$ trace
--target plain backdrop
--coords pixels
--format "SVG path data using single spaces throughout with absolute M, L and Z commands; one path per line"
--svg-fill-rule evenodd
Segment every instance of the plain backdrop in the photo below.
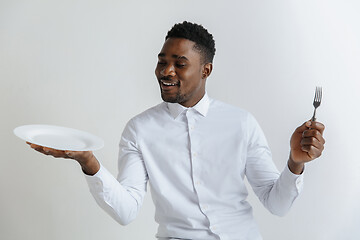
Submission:
M 118 143 L 125 124 L 133 116 L 162 101 L 154 73 L 157 57 L 167 32 L 175 23 L 187 20 L 202 24 L 214 35 L 217 50 L 214 63 L 214 70 L 207 83 L 208 94 L 212 97 L 248 110 L 258 119 L 266 135 L 277 167 L 281 170 L 285 167 L 289 152 L 289 139 L 294 129 L 311 117 L 313 111 L 312 102 L 316 85 L 323 86 L 323 101 L 318 111 L 317 119 L 326 125 L 325 137 L 327 141 L 323 155 L 315 161 L 306 165 L 304 190 L 288 215 L 280 218 L 269 214 L 250 190 L 249 199 L 264 239 L 297 240 L 347 240 L 360 239 L 360 161 L 358 156 L 360 127 L 359 95 L 360 85 L 360 2 L 355 0 L 253 1 L 184 1 L 61 0 L 0 0 L 0 107 L 1 111 L 0 140 L 0 239 L 8 240 L 119 239 L 153 239 L 157 228 L 151 196 L 147 194 L 138 218 L 126 227 L 120 226 L 98 207 L 90 194 L 82 172 L 76 162 L 44 156 L 32 150 L 12 133 L 15 127 L 26 124 L 52 124 L 88 131 L 104 139 L 105 147 L 95 153 L 105 167 L 116 176 Z

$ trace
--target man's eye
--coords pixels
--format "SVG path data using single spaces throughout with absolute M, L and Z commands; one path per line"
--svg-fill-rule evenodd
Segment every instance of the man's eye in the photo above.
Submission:
M 183 64 L 176 64 L 176 67 L 181 68 L 185 67 L 187 65 Z
M 165 65 L 167 63 L 165 62 L 158 61 L 158 65 Z

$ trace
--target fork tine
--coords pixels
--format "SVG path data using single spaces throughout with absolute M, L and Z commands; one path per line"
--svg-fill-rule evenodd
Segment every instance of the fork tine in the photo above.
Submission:
M 322 87 L 316 87 L 315 95 L 314 100 L 316 102 L 321 102 L 322 94 Z
M 316 116 L 315 118 L 316 113 L 316 109 L 320 106 L 322 97 L 322 87 L 318 87 L 318 85 L 315 90 L 315 94 L 313 103 L 314 109 L 313 118 L 312 116 L 312 121 L 316 121 Z
M 322 87 L 320 87 L 320 95 L 319 102 L 321 102 L 322 98 Z

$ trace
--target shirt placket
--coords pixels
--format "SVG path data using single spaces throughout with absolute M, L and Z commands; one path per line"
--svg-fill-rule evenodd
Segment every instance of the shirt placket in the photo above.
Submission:
M 207 198 L 204 190 L 205 186 L 206 188 L 204 180 L 200 177 L 201 159 L 200 150 L 198 144 L 196 144 L 198 140 L 195 133 L 196 129 L 196 114 L 193 109 L 186 111 L 186 114 L 190 144 L 191 164 L 192 174 L 192 178 L 193 186 L 197 195 L 199 207 L 201 211 L 206 217 L 208 221 L 209 225 L 209 230 L 218 236 L 220 240 L 220 235 L 218 231 L 217 226 L 212 224 L 212 219 L 210 215 L 209 217 L 210 205 L 206 201 Z

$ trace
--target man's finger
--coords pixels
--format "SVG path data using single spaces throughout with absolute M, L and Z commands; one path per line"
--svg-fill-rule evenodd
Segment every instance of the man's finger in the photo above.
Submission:
M 321 135 L 322 135 L 325 129 L 325 127 L 322 123 L 314 121 L 309 122 L 312 124 L 308 127 L 312 129 L 318 129 L 316 130 L 320 131 Z
M 41 147 L 39 148 L 33 148 L 34 150 L 43 154 L 48 155 L 50 155 L 48 153 L 44 152 L 42 148 Z
M 39 152 L 43 154 L 52 156 L 56 158 L 60 158 L 73 159 L 78 161 L 82 159 L 86 159 L 90 157 L 92 155 L 92 151 L 75 151 L 63 150 L 59 150 L 47 147 L 42 146 L 28 142 L 25 142 L 30 145 L 30 147 Z
M 312 145 L 305 145 L 301 147 L 302 151 L 306 152 L 308 155 L 312 160 L 317 158 L 321 156 L 322 152 L 322 151 Z
M 46 147 L 41 146 L 36 144 L 30 143 L 30 147 L 39 152 L 46 155 L 50 155 L 57 158 L 69 158 L 64 152 L 64 151 L 54 149 Z
M 43 152 L 43 147 L 35 144 L 30 144 L 30 147 L 37 151 L 42 152 Z
M 311 137 L 307 138 L 303 138 L 300 143 L 302 147 L 305 146 L 313 146 L 321 151 L 324 149 L 324 145 L 314 137 Z
M 43 147 L 38 145 L 37 145 L 33 143 L 27 143 L 29 144 L 31 148 L 36 148 Z
M 304 139 L 305 138 L 309 138 L 314 137 L 320 142 L 323 144 L 325 144 L 325 140 L 319 130 L 313 129 L 307 129 L 309 130 L 305 130 L 302 135 Z
M 63 150 L 59 150 L 45 147 L 44 148 L 43 147 L 44 151 L 50 155 L 51 155 L 58 158 L 68 158 L 68 157 Z
M 300 126 L 295 129 L 295 132 L 300 133 L 301 133 L 308 129 L 311 124 L 311 123 L 310 119 L 309 121 L 305 122 Z

